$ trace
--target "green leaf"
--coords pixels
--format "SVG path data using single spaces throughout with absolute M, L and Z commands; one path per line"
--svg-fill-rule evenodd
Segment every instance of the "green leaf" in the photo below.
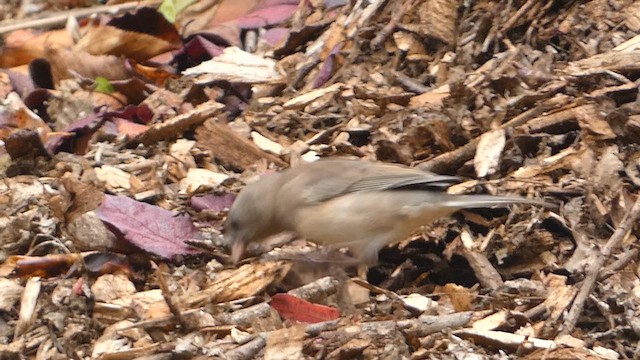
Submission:
M 185 9 L 192 4 L 196 2 L 196 0 L 164 0 L 160 6 L 159 11 L 166 19 L 172 23 L 174 23 L 178 15 Z
M 98 77 L 95 79 L 96 85 L 97 85 L 95 89 L 96 91 L 109 94 L 115 92 L 115 88 L 113 86 L 109 81 L 109 80 L 103 77 Z

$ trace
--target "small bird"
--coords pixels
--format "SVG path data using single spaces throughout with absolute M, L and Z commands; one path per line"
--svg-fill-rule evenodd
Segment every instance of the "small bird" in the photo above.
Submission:
M 276 173 L 262 176 L 259 180 L 249 184 L 241 191 L 230 209 L 225 224 L 225 236 L 232 249 L 232 260 L 237 263 L 241 258 L 247 245 L 283 231 L 292 231 L 310 241 L 335 248 L 349 248 L 353 256 L 362 264 L 370 266 L 377 264 L 378 253 L 384 246 L 404 240 L 420 227 L 464 208 L 479 208 L 520 203 L 543 206 L 548 206 L 545 202 L 526 198 L 485 195 L 454 195 L 445 193 L 446 188 L 460 180 L 456 177 L 436 174 L 396 164 L 336 158 L 307 163 Z

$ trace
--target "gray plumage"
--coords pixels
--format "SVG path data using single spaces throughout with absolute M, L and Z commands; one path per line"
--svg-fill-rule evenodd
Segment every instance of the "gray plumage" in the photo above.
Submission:
M 284 231 L 294 231 L 306 239 L 326 246 L 347 247 L 361 262 L 371 265 L 377 262 L 377 254 L 382 247 L 405 239 L 418 228 L 461 209 L 522 204 L 545 206 L 546 202 L 524 198 L 484 195 L 453 195 L 443 192 L 449 186 L 459 181 L 456 177 L 434 174 L 405 166 L 360 160 L 328 159 L 302 165 L 273 174 L 265 175 L 255 182 L 248 184 L 239 194 L 229 212 L 225 227 L 226 235 L 232 245 L 232 254 L 235 261 L 239 260 L 247 244 Z

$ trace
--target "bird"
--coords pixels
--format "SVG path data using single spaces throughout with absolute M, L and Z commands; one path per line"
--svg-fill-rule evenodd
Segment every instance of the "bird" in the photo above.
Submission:
M 448 187 L 461 181 L 458 177 L 433 173 L 402 165 L 357 159 L 339 158 L 326 158 L 262 176 L 257 180 L 246 185 L 239 193 L 228 212 L 224 225 L 224 236 L 231 249 L 231 259 L 235 263 L 242 259 L 247 245 L 285 231 L 291 231 L 304 238 L 317 244 L 334 248 L 347 248 L 360 264 L 373 267 L 378 261 L 378 253 L 385 246 L 405 240 L 420 227 L 465 208 L 480 208 L 513 204 L 526 204 L 540 206 L 549 206 L 546 202 L 529 198 L 485 195 L 454 195 L 445 192 Z

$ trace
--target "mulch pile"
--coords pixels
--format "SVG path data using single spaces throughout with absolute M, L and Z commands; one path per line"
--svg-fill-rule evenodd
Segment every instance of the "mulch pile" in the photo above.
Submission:
M 4 38 L 0 51 L 0 292 L 0 359 L 162 359 L 185 358 L 254 359 L 441 359 L 470 357 L 618 359 L 640 357 L 640 268 L 638 260 L 640 165 L 640 3 L 629 0 L 593 1 L 296 0 L 230 1 L 198 1 L 185 9 L 124 4 L 66 10 L 51 8 L 37 10 L 46 23 L 30 22 L 29 6 L 0 5 Z M 385 248 L 365 281 L 355 277 L 345 254 L 336 253 L 329 263 L 317 263 L 319 248 L 287 233 L 248 249 L 251 257 L 232 265 L 222 234 L 224 217 L 237 192 L 255 177 L 305 161 L 340 156 L 399 163 L 464 179 L 448 190 L 453 193 L 487 193 L 544 199 L 558 207 L 517 206 L 464 211 L 428 226 L 402 243 Z M 120 14 L 102 11 L 122 7 Z

